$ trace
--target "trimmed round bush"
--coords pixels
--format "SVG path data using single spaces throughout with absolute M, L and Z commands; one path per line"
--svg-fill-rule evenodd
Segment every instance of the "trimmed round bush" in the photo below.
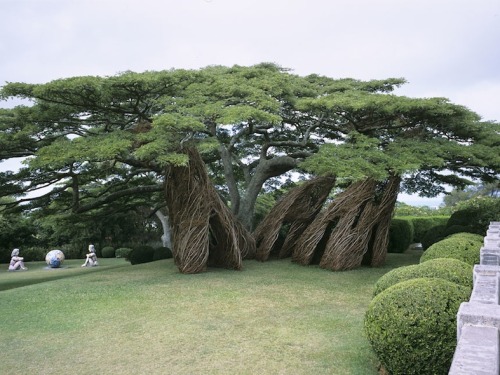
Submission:
M 103 247 L 101 251 L 101 256 L 104 258 L 114 258 L 115 256 L 115 248 L 110 246 L 105 246 L 107 247 Z
M 484 239 L 484 237 L 478 234 L 471 233 L 465 232 L 459 232 L 461 233 L 456 233 L 448 236 L 447 238 L 462 238 L 473 241 L 480 242 L 478 243 L 483 243 Z
M 460 237 L 450 237 L 435 243 L 424 252 L 420 259 L 420 263 L 433 259 L 440 258 L 449 258 L 458 259 L 471 265 L 480 264 L 480 250 L 482 246 L 482 242 Z
M 439 278 L 467 287 L 472 291 L 473 281 L 473 268 L 471 265 L 459 260 L 450 258 L 436 258 L 420 264 L 401 267 L 392 270 L 381 277 L 375 284 L 374 296 L 377 295 L 388 288 L 400 282 L 418 278 Z
M 153 261 L 154 253 L 155 251 L 153 247 L 149 246 L 138 246 L 131 251 L 128 256 L 128 259 L 132 265 L 151 262 Z
M 117 248 L 115 252 L 115 256 L 118 258 L 123 258 L 127 259 L 129 255 L 132 250 L 132 248 L 120 247 L 122 248 Z
M 442 279 L 434 278 L 418 278 L 399 283 L 378 294 L 371 302 L 365 316 L 365 329 L 369 341 L 378 358 L 389 373 L 410 375 L 415 374 L 448 374 L 456 345 L 456 315 L 461 303 L 468 300 L 470 293 L 470 289 Z
M 427 231 L 425 233 L 421 239 L 421 243 L 424 250 L 427 249 L 434 244 L 438 242 L 446 237 L 445 233 L 446 229 L 446 225 L 438 225 L 431 228 Z
M 153 259 L 154 261 L 164 259 L 169 259 L 173 257 L 171 250 L 167 247 L 157 247 L 154 252 Z

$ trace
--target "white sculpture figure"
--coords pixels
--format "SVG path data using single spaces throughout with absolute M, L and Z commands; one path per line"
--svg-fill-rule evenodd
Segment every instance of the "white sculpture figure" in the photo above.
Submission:
M 9 271 L 21 270 L 25 270 L 29 269 L 24 265 L 24 258 L 19 256 L 19 254 L 20 250 L 16 248 L 12 251 L 11 256 L 11 260 L 9 266 Z
M 97 258 L 94 245 L 92 244 L 90 244 L 88 249 L 88 253 L 86 254 L 86 258 L 85 263 L 80 267 L 89 267 L 98 266 Z

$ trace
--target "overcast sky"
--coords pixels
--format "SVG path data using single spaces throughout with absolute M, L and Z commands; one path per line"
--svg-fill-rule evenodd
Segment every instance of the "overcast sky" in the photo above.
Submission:
M 82 75 L 110 76 L 128 70 L 137 72 L 178 68 L 200 68 L 209 65 L 250 65 L 262 62 L 274 62 L 301 75 L 315 73 L 335 78 L 376 79 L 403 77 L 409 82 L 395 93 L 415 97 L 445 97 L 478 113 L 486 120 L 500 120 L 500 0 L 235 0 L 0 0 L 0 85 L 9 82 L 43 83 L 54 79 Z M 411 204 L 423 203 L 436 206 L 440 201 L 406 201 Z

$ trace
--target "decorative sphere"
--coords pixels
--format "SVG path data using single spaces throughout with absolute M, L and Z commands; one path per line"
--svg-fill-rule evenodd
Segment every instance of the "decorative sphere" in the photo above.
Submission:
M 47 254 L 45 259 L 48 266 L 52 268 L 56 268 L 60 267 L 63 262 L 65 258 L 64 253 L 60 250 L 52 250 L 47 253 Z

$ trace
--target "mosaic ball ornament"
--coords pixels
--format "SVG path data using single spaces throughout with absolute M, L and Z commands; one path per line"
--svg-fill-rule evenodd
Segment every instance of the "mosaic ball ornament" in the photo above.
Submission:
M 59 268 L 62 264 L 65 258 L 64 253 L 60 250 L 52 250 L 47 253 L 47 254 L 45 259 L 48 266 L 52 268 Z

